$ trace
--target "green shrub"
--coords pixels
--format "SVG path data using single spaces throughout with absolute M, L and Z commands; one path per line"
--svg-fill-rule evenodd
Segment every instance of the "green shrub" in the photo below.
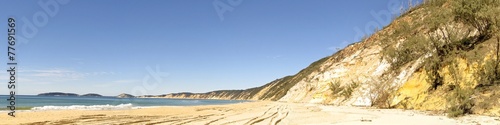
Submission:
M 454 59 L 448 67 L 449 75 L 450 75 L 452 80 L 448 81 L 449 91 L 450 91 L 446 98 L 447 102 L 447 107 L 446 112 L 448 113 L 448 117 L 457 117 L 466 114 L 472 113 L 471 110 L 474 104 L 473 101 L 472 97 L 474 90 L 472 87 L 472 83 L 465 78 L 463 73 L 458 67 L 459 61 L 458 63 L 456 59 Z
M 454 117 L 463 116 L 461 115 L 472 113 L 471 110 L 474 104 L 472 98 L 471 100 L 471 96 L 473 93 L 473 89 L 467 88 L 461 88 L 460 86 L 456 86 L 448 96 L 447 99 L 448 103 L 447 114 L 448 112 L 448 117 Z
M 329 89 L 332 91 L 332 95 L 335 96 L 336 96 L 343 91 L 343 87 L 341 87 L 341 85 L 340 81 L 333 81 L 335 82 L 330 82 L 329 85 Z
M 476 87 L 480 88 L 485 86 L 489 86 L 496 85 L 500 84 L 500 39 L 498 36 L 496 39 L 495 45 L 496 44 L 494 49 L 493 49 L 495 52 L 492 58 L 484 61 L 484 64 L 480 69 L 475 75 L 478 79 L 478 84 L 480 84 Z
M 357 82 L 352 81 L 351 84 L 350 84 L 343 88 L 343 91 L 341 92 L 341 96 L 345 97 L 345 99 L 350 98 L 352 96 L 352 92 L 357 88 L 359 87 L 359 83 Z
M 371 79 L 373 80 L 369 83 L 371 88 L 369 89 L 370 97 L 369 95 L 371 102 L 372 106 L 374 106 L 380 108 L 392 108 L 390 104 L 391 104 L 392 99 L 392 95 L 391 95 L 395 90 L 396 92 L 396 86 L 391 86 L 393 85 L 389 84 L 387 77 L 383 77 L 379 79 Z
M 329 82 L 329 88 L 332 92 L 332 96 L 335 98 L 342 97 L 344 97 L 344 100 L 350 98 L 355 89 L 359 87 L 359 83 L 357 82 L 352 81 L 351 84 L 342 86 L 340 82 L 340 81 Z

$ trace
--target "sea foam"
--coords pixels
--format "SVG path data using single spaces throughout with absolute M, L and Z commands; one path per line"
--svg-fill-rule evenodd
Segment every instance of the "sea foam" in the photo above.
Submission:
M 112 105 L 106 104 L 108 105 L 92 105 L 88 106 L 82 105 L 61 106 L 50 106 L 34 107 L 30 110 L 109 110 L 126 109 L 132 109 L 133 107 L 134 106 L 130 103 L 126 104 Z

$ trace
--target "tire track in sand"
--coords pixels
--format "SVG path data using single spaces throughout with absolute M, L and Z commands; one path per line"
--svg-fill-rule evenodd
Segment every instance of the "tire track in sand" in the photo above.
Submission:
M 234 115 L 226 115 L 228 116 L 232 116 L 230 117 L 223 117 L 223 118 L 218 120 L 214 122 L 212 122 L 209 124 L 226 125 L 239 123 L 240 124 L 244 124 L 251 120 L 254 120 L 258 118 L 259 116 L 246 116 L 245 113 L 246 111 L 242 112 L 240 112 Z M 252 109 L 255 110 L 260 110 L 265 109 L 265 110 L 263 114 L 260 116 L 264 115 L 268 114 L 272 109 L 278 107 L 277 105 L 274 105 L 269 108 L 266 109 L 265 108 L 270 105 L 266 105 L 266 107 L 259 107 L 259 109 Z M 214 123 L 218 121 L 224 121 L 221 119 L 233 119 L 231 117 L 232 117 L 237 117 L 236 120 L 229 121 L 225 121 L 221 123 Z M 246 118 L 241 118 L 241 117 L 245 117 Z M 254 111 L 250 111 L 248 112 L 252 112 Z
M 282 121 L 288 114 L 288 106 L 286 105 L 280 105 L 276 107 L 278 108 L 273 109 L 271 108 L 266 112 L 262 115 L 258 117 L 256 117 L 250 120 L 246 123 L 244 124 L 248 125 L 251 125 L 262 122 L 267 121 L 269 121 L 268 124 L 276 124 Z M 268 112 L 271 111 L 273 112 Z

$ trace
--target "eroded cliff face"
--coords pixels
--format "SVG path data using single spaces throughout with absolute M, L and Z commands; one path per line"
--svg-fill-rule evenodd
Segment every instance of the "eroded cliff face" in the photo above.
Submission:
M 491 37 L 473 45 L 474 47 L 449 54 L 462 53 L 462 56 L 440 56 L 457 63 L 444 64 L 439 65 L 438 73 L 442 75 L 442 85 L 436 86 L 429 82 L 429 75 L 424 64 L 431 57 L 434 50 L 430 49 L 419 56 L 413 57 L 405 63 L 397 65 L 393 64 L 394 60 L 388 61 L 383 52 L 390 46 L 398 48 L 407 42 L 412 41 L 412 36 L 423 35 L 426 41 L 435 36 L 438 41 L 445 41 L 451 31 L 468 40 L 476 38 L 481 38 L 479 30 L 468 27 L 464 24 L 452 19 L 443 21 L 435 28 L 426 27 L 425 20 L 432 20 L 436 18 L 428 15 L 433 12 L 423 6 L 415 9 L 394 20 L 391 24 L 364 40 L 350 45 L 330 56 L 320 59 L 298 73 L 294 75 L 281 78 L 259 87 L 243 90 L 224 90 L 205 93 L 184 93 L 168 94 L 160 97 L 173 98 L 229 99 L 254 100 L 266 100 L 292 102 L 315 103 L 354 106 L 372 106 L 380 96 L 387 96 L 386 102 L 388 107 L 424 110 L 437 110 L 441 111 L 447 108 L 446 96 L 454 87 L 471 86 L 464 89 L 477 89 L 478 84 L 477 80 L 481 77 L 476 74 L 485 68 L 485 61 L 496 59 L 493 47 L 498 38 Z M 482 106 L 476 106 L 475 113 L 500 116 L 500 92 L 494 91 L 500 87 L 486 87 L 491 90 L 473 93 L 474 103 Z M 393 35 L 401 30 L 409 30 L 407 35 Z M 449 71 L 451 64 L 455 66 L 459 74 Z M 407 26 L 414 23 L 423 23 L 414 27 Z M 451 6 L 445 2 L 442 7 Z M 457 82 L 458 75 L 461 79 Z M 386 39 L 389 37 L 395 37 L 392 39 Z M 342 87 L 342 90 L 336 89 Z
M 316 103 L 320 103 L 338 105 L 371 106 L 375 95 L 372 92 L 374 82 L 384 80 L 390 82 L 390 86 L 399 87 L 407 81 L 417 69 L 421 61 L 401 67 L 402 71 L 394 75 L 386 75 L 394 72 L 389 70 L 391 64 L 382 58 L 381 50 L 384 49 L 379 46 L 378 35 L 374 35 L 365 41 L 348 46 L 343 50 L 333 55 L 321 66 L 320 70 L 312 73 L 306 78 L 300 81 L 287 92 L 287 94 L 279 101 L 299 102 Z M 350 97 L 333 98 L 331 84 L 337 82 L 342 86 L 347 86 L 355 83 L 360 85 L 359 87 L 355 88 Z
M 500 116 L 500 92 L 494 91 L 500 87 L 485 87 L 491 90 L 478 90 L 483 88 L 479 87 L 478 80 L 485 76 L 480 76 L 478 72 L 485 69 L 485 63 L 489 60 L 495 60 L 495 42 L 498 42 L 498 38 L 493 37 L 476 44 L 475 47 L 465 50 L 458 50 L 443 56 L 444 60 L 452 61 L 447 63 L 441 63 L 438 72 L 442 78 L 442 85 L 435 86 L 429 80 L 429 73 L 426 69 L 424 63 L 429 60 L 432 52 L 416 57 L 404 64 L 396 66 L 385 59 L 382 51 L 387 44 L 392 44 L 395 46 L 400 46 L 406 42 L 411 41 L 408 36 L 398 36 L 396 42 L 386 42 L 385 37 L 391 37 L 387 34 L 392 34 L 401 30 L 402 22 L 420 21 L 414 17 L 422 17 L 422 21 L 430 18 L 421 14 L 426 11 L 423 9 L 417 9 L 396 20 L 388 26 L 365 40 L 347 47 L 341 51 L 333 55 L 320 66 L 319 70 L 311 73 L 306 78 L 302 79 L 294 86 L 288 90 L 287 94 L 280 99 L 280 101 L 330 104 L 337 105 L 360 106 L 373 106 L 377 98 L 382 96 L 378 89 L 383 89 L 387 94 L 387 107 L 422 110 L 443 111 L 449 108 L 449 93 L 456 87 L 472 91 L 471 96 L 474 105 L 470 112 L 480 114 Z M 462 23 L 451 20 L 448 22 L 442 23 L 440 27 L 432 31 L 423 27 L 414 28 L 416 31 L 409 31 L 411 35 L 419 35 L 439 38 L 440 40 L 449 37 L 450 32 L 457 34 L 457 37 L 462 37 L 468 40 L 474 38 L 481 37 L 479 31 L 466 26 Z M 341 96 L 343 92 L 332 92 L 342 90 L 332 89 L 332 87 L 346 87 L 352 84 L 359 84 L 359 87 L 353 88 L 352 93 L 347 96 Z M 456 71 L 450 71 L 450 67 L 454 67 Z M 337 86 L 331 83 L 341 83 Z M 380 84 L 387 84 L 380 88 Z M 428 35 L 423 33 L 433 34 Z
M 485 66 L 485 63 L 473 62 L 468 62 L 469 60 L 462 58 L 456 58 L 456 70 L 461 72 L 453 73 L 449 70 L 451 65 L 444 66 L 439 72 L 445 74 L 443 80 L 444 86 L 433 91 L 429 91 L 432 85 L 428 80 L 428 75 L 426 73 L 425 69 L 421 69 L 413 73 L 408 80 L 403 83 L 393 95 L 393 98 L 390 103 L 397 108 L 413 109 L 431 111 L 444 111 L 447 107 L 446 95 L 450 93 L 448 86 L 457 86 L 449 83 L 451 83 L 456 80 L 462 81 L 458 86 L 467 89 L 477 89 L 479 76 L 476 76 L 477 72 L 481 71 L 480 69 Z M 477 92 L 470 98 L 474 98 L 476 107 L 473 108 L 473 113 L 494 116 L 500 116 L 500 92 L 496 91 L 500 88 L 499 86 L 488 88 L 492 90 Z M 493 52 L 488 52 L 484 57 L 484 61 L 491 60 Z
M 332 56 L 321 66 L 320 70 L 313 72 L 303 79 L 290 89 L 284 97 L 279 100 L 282 101 L 299 102 L 322 103 L 329 103 L 330 99 L 330 93 L 329 84 L 337 81 L 344 85 L 354 82 L 358 82 L 362 83 L 367 82 L 373 78 L 381 76 L 390 65 L 381 59 L 380 53 L 381 47 L 374 45 L 370 46 L 369 40 L 364 43 L 358 43 L 349 46 L 345 49 Z M 368 95 L 367 91 L 360 89 L 355 92 L 350 102 L 358 105 L 370 105 L 366 97 Z M 368 87 L 364 84 L 361 84 L 361 88 Z M 334 104 L 340 104 L 338 102 Z
M 332 55 L 320 66 L 319 70 L 311 73 L 308 77 L 301 80 L 287 92 L 287 94 L 279 101 L 318 103 L 338 105 L 361 106 L 371 106 L 376 96 L 373 91 L 376 84 L 389 84 L 388 86 L 396 89 L 406 83 L 406 82 L 419 67 L 425 58 L 425 56 L 416 59 L 413 63 L 407 64 L 397 68 L 399 72 L 392 70 L 391 69 L 392 64 L 384 59 L 382 51 L 386 43 L 382 39 L 399 27 L 400 22 L 404 20 L 412 20 L 412 16 L 406 16 L 396 20 L 388 26 L 362 41 L 348 46 L 342 50 Z M 340 83 L 340 86 L 348 86 L 351 84 L 359 84 L 359 87 L 354 88 L 349 97 L 334 97 L 331 87 L 332 83 Z M 404 37 L 397 42 L 405 42 Z

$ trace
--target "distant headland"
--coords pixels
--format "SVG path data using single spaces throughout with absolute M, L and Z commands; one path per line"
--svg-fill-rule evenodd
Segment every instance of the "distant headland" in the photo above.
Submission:
M 129 94 L 123 93 L 119 95 L 118 94 L 117 98 L 135 98 L 135 96 Z
M 81 95 L 79 96 L 88 97 L 102 97 L 102 95 L 93 93 L 89 93 L 87 94 Z
M 39 96 L 79 96 L 79 95 L 74 93 L 70 93 L 56 92 L 49 92 L 47 93 L 43 93 L 36 95 Z
M 103 97 L 102 95 L 94 93 L 91 93 L 80 95 L 73 93 L 56 92 L 55 92 L 50 92 L 46 93 L 41 93 L 36 96 L 62 96 L 75 97 L 79 97 L 77 96 L 82 97 Z

